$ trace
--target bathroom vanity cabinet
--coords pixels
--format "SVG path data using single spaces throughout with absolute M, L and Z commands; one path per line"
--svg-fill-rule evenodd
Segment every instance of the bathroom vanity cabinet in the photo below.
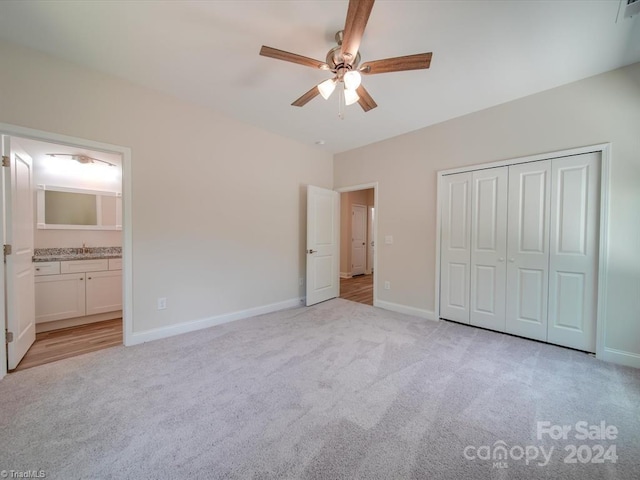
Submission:
M 34 263 L 36 309 L 36 324 L 118 311 L 122 310 L 122 283 L 121 258 L 102 259 L 38 262 Z

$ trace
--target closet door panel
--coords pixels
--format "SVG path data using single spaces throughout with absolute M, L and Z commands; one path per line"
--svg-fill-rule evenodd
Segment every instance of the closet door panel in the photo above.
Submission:
M 472 216 L 471 239 L 471 287 L 470 320 L 471 324 L 499 331 L 505 331 L 506 246 L 508 167 L 502 167 L 476 171 L 472 174 Z
M 506 332 L 539 340 L 547 340 L 547 330 L 548 276 L 549 268 L 549 223 L 551 160 L 542 161 L 509 166 L 509 173 L 507 255 L 506 319 Z
M 557 344 L 595 353 L 596 335 L 596 318 L 598 241 L 600 166 L 600 153 L 591 153 L 576 156 L 554 159 L 552 165 L 551 225 L 549 295 L 549 312 L 548 341 Z
M 469 323 L 470 245 L 471 172 L 444 176 L 441 181 L 442 220 L 441 231 L 441 265 L 440 294 L 440 317 L 464 323 Z

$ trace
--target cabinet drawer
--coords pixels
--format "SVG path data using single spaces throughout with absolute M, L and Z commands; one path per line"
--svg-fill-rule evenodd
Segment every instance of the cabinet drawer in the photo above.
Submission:
M 109 270 L 121 270 L 122 268 L 122 259 L 120 258 L 116 258 L 114 259 L 110 259 L 108 260 Z
M 105 271 L 109 269 L 108 259 L 96 259 L 92 260 L 81 260 L 63 261 L 60 265 L 60 273 L 66 274 L 71 273 L 79 273 L 95 271 Z
M 38 262 L 34 264 L 34 276 L 49 275 L 54 275 L 60 273 L 60 262 L 56 261 L 54 262 Z

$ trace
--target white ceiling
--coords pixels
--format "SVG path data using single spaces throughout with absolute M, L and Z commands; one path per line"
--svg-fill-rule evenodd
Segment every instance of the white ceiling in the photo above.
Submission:
M 257 55 L 262 44 L 321 60 L 334 45 L 334 33 L 343 27 L 348 2 L 344 0 L 254 1 L 6 1 L 0 2 L 0 38 L 31 47 L 213 109 L 240 120 L 311 145 L 322 139 L 326 143 L 318 147 L 334 153 L 344 151 L 640 61 L 640 21 L 621 17 L 619 0 L 389 1 L 377 0 L 361 44 L 362 61 L 433 51 L 431 69 L 366 76 L 363 82 L 379 107 L 365 114 L 358 105 L 347 107 L 345 121 L 337 118 L 337 94 L 326 101 L 318 96 L 303 108 L 293 107 L 289 103 L 330 75 L 326 72 Z

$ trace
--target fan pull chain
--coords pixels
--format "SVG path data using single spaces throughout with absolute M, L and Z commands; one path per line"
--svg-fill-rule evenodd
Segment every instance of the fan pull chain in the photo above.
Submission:
M 344 90 L 342 84 L 340 84 L 338 88 L 338 100 L 339 104 L 338 113 L 338 117 L 342 120 L 344 120 L 345 116 L 345 109 Z

